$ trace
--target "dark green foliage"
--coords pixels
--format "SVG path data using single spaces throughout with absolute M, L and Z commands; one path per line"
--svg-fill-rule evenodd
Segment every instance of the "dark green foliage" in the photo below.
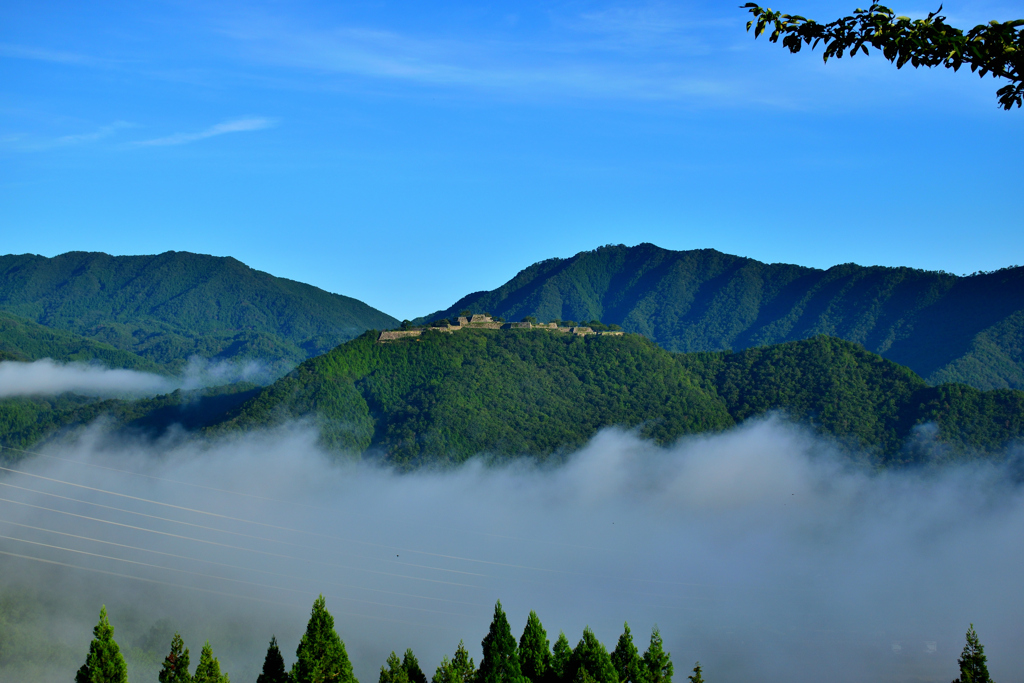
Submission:
M 550 645 L 545 631 L 535 611 L 531 611 L 519 643 L 519 648 L 518 652 L 522 674 L 533 683 L 547 683 L 550 675 Z
M 452 334 L 428 333 L 419 338 L 380 344 L 367 335 L 309 361 L 246 404 L 217 429 L 263 426 L 285 418 L 316 414 L 327 443 L 358 452 L 370 449 L 401 468 L 430 463 L 457 463 L 474 454 L 553 456 L 576 449 L 604 426 L 639 427 L 640 435 L 667 444 L 684 435 L 719 430 L 777 409 L 833 438 L 851 452 L 865 451 L 877 466 L 932 459 L 936 449 L 906 448 L 920 441 L 915 430 L 924 423 L 936 423 L 936 440 L 953 458 L 976 452 L 994 454 L 1024 433 L 1024 392 L 1007 390 L 983 392 L 960 385 L 929 386 L 910 370 L 863 349 L 860 345 L 825 336 L 740 352 L 670 354 L 634 334 L 620 337 L 577 337 L 548 331 L 476 330 Z
M 151 361 L 129 352 L 117 349 L 109 344 L 97 341 L 69 332 L 43 326 L 24 318 L 0 311 L 0 360 L 31 361 L 47 358 L 60 362 L 98 362 L 107 367 L 132 369 L 141 371 L 160 372 L 162 368 Z
M 692 683 L 705 683 L 702 674 L 702 669 L 699 663 L 700 662 L 696 662 L 692 674 L 686 677 Z
M 530 266 L 496 290 L 469 295 L 450 308 L 427 317 L 446 317 L 459 308 L 489 309 L 511 321 L 533 316 L 540 320 L 601 320 L 644 335 L 668 350 L 683 352 L 733 350 L 798 340 L 822 334 L 843 338 L 909 367 L 931 383 L 961 382 L 983 388 L 1024 388 L 1024 266 L 961 277 L 942 272 L 842 264 L 824 271 L 787 264 L 770 264 L 709 250 L 669 251 L 647 243 L 633 247 L 607 246 L 566 259 L 550 259 Z
M 517 652 L 517 646 L 508 621 L 499 600 L 495 606 L 493 619 L 488 633 L 482 641 L 482 658 L 476 679 L 477 683 L 527 683 L 522 674 Z
M 213 652 L 209 641 L 206 641 L 202 649 L 199 661 L 192 679 L 192 683 L 229 683 L 229 679 L 226 673 L 222 674 L 220 670 L 220 665 L 218 659 L 213 656 Z
M 296 652 L 296 660 L 291 671 L 292 683 L 321 683 L 328 681 L 339 683 L 357 683 L 344 645 L 334 628 L 334 619 L 326 609 L 325 600 L 321 594 L 314 602 L 305 633 L 302 637 Z
M 972 622 L 966 635 L 966 643 L 959 660 L 960 676 L 952 683 L 992 683 L 987 667 L 987 659 L 984 653 L 984 647 L 980 644 Z
M 567 683 L 569 674 L 572 650 L 564 633 L 561 631 L 552 649 L 552 654 L 550 662 L 550 669 L 551 681 L 554 683 Z
M 434 675 L 431 683 L 473 683 L 475 679 L 476 669 L 473 661 L 461 640 L 453 658 L 449 660 L 447 656 L 444 656 Z
M 427 683 L 427 679 L 418 662 L 418 661 L 411 648 L 404 652 L 402 663 L 402 667 L 406 672 L 409 683 Z
M 170 651 L 164 660 L 162 668 L 158 675 L 159 683 L 191 683 L 193 679 L 189 671 L 189 650 L 185 647 L 180 634 L 176 632 L 172 639 Z
M 930 387 L 916 394 L 910 409 L 917 424 L 934 423 L 938 428 L 938 440 L 949 448 L 953 456 L 975 452 L 997 454 L 1012 440 L 1019 439 L 1024 432 L 1024 392 L 1007 390 L 980 391 L 974 388 L 960 384 L 949 384 L 936 387 Z
M 649 646 L 643 656 L 644 665 L 647 671 L 647 682 L 652 683 L 671 683 L 673 674 L 673 665 L 670 658 L 670 654 L 664 651 L 662 638 L 656 625 L 652 630 Z
M 127 666 L 118 646 L 113 637 L 114 629 L 109 622 L 105 606 L 101 608 L 99 621 L 93 630 L 94 637 L 91 642 L 85 664 L 78 671 L 75 679 L 76 683 L 128 683 Z
M 624 633 L 619 638 L 616 646 L 611 655 L 611 660 L 617 674 L 620 683 L 647 683 L 646 669 L 632 638 L 628 623 L 624 623 Z
M 896 15 L 894 11 L 880 4 L 872 4 L 867 10 L 857 9 L 854 14 L 827 24 L 821 24 L 798 15 L 790 15 L 760 7 L 749 1 L 745 6 L 755 18 L 747 23 L 748 32 L 753 26 L 755 38 L 770 28 L 769 40 L 774 43 L 781 37 L 783 45 L 793 53 L 799 52 L 805 44 L 815 47 L 820 43 L 824 44 L 824 62 L 831 57 L 841 58 L 847 50 L 851 58 L 860 51 L 868 55 L 868 46 L 874 47 L 899 68 L 910 62 L 915 68 L 942 66 L 956 70 L 965 64 L 982 77 L 989 75 L 1005 78 L 1012 82 L 997 91 L 1000 106 L 1007 111 L 1024 103 L 1024 19 L 978 25 L 966 32 L 949 25 L 938 12 L 932 12 L 924 19 L 912 19 Z
M 467 330 L 452 334 L 427 332 L 420 338 L 380 344 L 367 334 L 301 366 L 244 406 L 226 427 L 252 427 L 307 414 L 317 414 L 327 443 L 360 452 L 370 448 L 384 453 L 388 461 L 406 467 L 432 461 L 459 462 L 478 453 L 547 456 L 579 447 L 606 425 L 638 426 L 641 435 L 665 444 L 684 434 L 721 429 L 733 423 L 721 402 L 700 388 L 696 379 L 669 354 L 639 336 L 579 337 L 548 331 Z
M 342 450 L 376 453 L 401 468 L 460 462 L 473 455 L 561 457 L 582 445 L 604 426 L 636 427 L 640 435 L 665 445 L 684 435 L 719 430 L 777 410 L 831 438 L 850 453 L 864 453 L 874 466 L 1000 455 L 1009 443 L 1024 436 L 1024 392 L 1009 390 L 980 391 L 964 385 L 927 386 L 915 373 L 849 342 L 825 336 L 739 352 L 672 354 L 635 335 L 616 337 L 578 337 L 550 331 L 474 330 L 452 334 L 426 333 L 423 337 L 379 345 L 369 333 L 305 364 L 264 390 L 244 384 L 135 401 L 95 401 L 69 395 L 47 399 L 11 399 L 0 401 L 0 445 L 23 449 L 46 437 L 106 415 L 116 428 L 158 436 L 174 423 L 211 433 L 268 426 L 292 417 L 316 417 L 325 443 Z M 8 447 L 3 457 L 16 460 L 18 453 Z
M 981 391 L 962 385 L 929 386 L 910 370 L 864 350 L 861 346 L 838 339 L 820 336 L 808 340 L 746 350 L 738 353 L 699 353 L 678 355 L 679 362 L 696 375 L 707 379 L 736 422 L 774 410 L 782 410 L 795 419 L 815 426 L 823 433 L 839 438 L 853 449 L 863 449 L 875 455 L 877 465 L 900 464 L 936 455 L 925 450 L 907 450 L 917 427 L 930 422 L 937 426 L 936 439 L 953 458 L 972 453 L 996 453 L 1024 434 L 1024 392 L 1007 390 Z
M 688 354 L 677 357 L 682 364 L 696 374 L 710 379 L 736 422 L 774 410 L 783 410 L 795 419 L 819 426 L 825 433 L 852 439 L 856 448 L 876 448 L 885 453 L 898 452 L 913 423 L 904 423 L 901 411 L 926 384 L 912 371 L 868 352 L 858 345 L 828 337 L 816 337 L 806 341 L 749 349 L 738 353 Z
M 381 667 L 379 678 L 379 683 L 409 683 L 409 679 L 408 672 L 402 662 L 393 650 L 387 659 L 386 666 Z
M 73 252 L 50 258 L 32 255 L 0 256 L 0 309 L 54 329 L 70 331 L 137 355 L 172 370 L 180 369 L 191 355 L 212 358 L 259 358 L 285 367 L 322 352 L 371 328 L 391 328 L 398 321 L 356 300 L 251 269 L 234 259 L 178 252 L 147 256 L 111 256 L 100 253 Z
M 288 683 L 290 679 L 281 653 L 276 640 L 276 635 L 270 641 L 261 674 L 258 677 L 256 683 Z
M 587 669 L 583 667 L 577 669 L 571 683 L 597 683 L 595 678 L 591 676 Z
M 173 425 L 180 425 L 190 430 L 200 429 L 224 419 L 224 414 L 257 395 L 260 387 L 251 383 L 239 383 L 192 392 L 176 391 L 167 395 L 131 401 L 119 399 L 97 400 L 68 394 L 45 398 L 17 398 L 0 400 L 0 445 L 9 447 L 0 459 L 9 461 L 18 459 L 21 455 L 9 448 L 27 449 L 43 439 L 64 429 L 84 425 L 104 416 L 110 420 L 111 425 L 131 433 L 141 433 L 156 437 L 161 436 Z
M 585 670 L 588 677 L 597 683 L 619 683 L 619 679 L 607 650 L 588 626 L 584 630 L 582 638 L 574 649 L 570 658 L 568 668 L 571 680 L 576 681 L 581 679 L 581 671 Z

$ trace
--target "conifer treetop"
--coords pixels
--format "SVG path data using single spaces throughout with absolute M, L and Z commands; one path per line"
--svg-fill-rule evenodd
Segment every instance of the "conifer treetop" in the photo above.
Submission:
M 649 647 L 644 653 L 643 660 L 647 670 L 648 682 L 653 683 L 671 683 L 674 670 L 669 653 L 664 651 L 662 638 L 658 626 L 653 626 Z
M 551 653 L 549 641 L 546 633 L 535 611 L 531 611 L 519 643 L 519 655 L 522 674 L 533 683 L 546 683 L 549 673 Z
M 275 636 L 273 636 L 269 644 L 262 671 L 257 679 L 257 683 L 288 683 L 288 673 Z
M 190 661 L 189 650 L 184 646 L 183 639 L 176 631 L 172 639 L 170 652 L 165 658 L 162 668 L 158 675 L 158 683 L 192 683 L 192 677 L 189 672 Z
M 624 631 L 620 636 L 616 646 L 611 655 L 611 659 L 619 678 L 620 683 L 647 683 L 646 670 L 637 648 L 634 643 L 628 623 L 624 623 Z
M 569 668 L 574 682 L 580 674 L 580 669 L 585 669 L 587 674 L 598 683 L 619 683 L 619 679 L 606 648 L 595 635 L 588 625 L 584 630 L 582 638 L 572 652 Z
M 984 647 L 980 643 L 972 622 L 966 634 L 966 643 L 959 660 L 960 676 L 952 683 L 994 683 L 991 679 L 987 667 L 987 658 L 984 652 Z
M 566 680 L 569 674 L 569 668 L 572 651 L 567 638 L 561 630 L 552 649 L 552 656 L 550 662 L 550 672 L 552 683 L 568 683 Z
M 333 616 L 327 611 L 325 598 L 321 595 L 314 601 L 306 631 L 297 648 L 296 661 L 291 670 L 292 683 L 358 683 L 353 673 L 351 664 L 343 643 L 335 630 Z
M 221 673 L 219 661 L 214 655 L 209 641 L 206 641 L 201 651 L 201 655 L 194 674 L 192 678 L 192 683 L 229 683 L 229 679 L 227 673 Z
M 76 683 L 128 683 L 127 666 L 118 646 L 113 637 L 114 629 L 108 619 L 106 608 L 102 605 L 98 622 L 93 631 L 94 637 L 90 644 L 86 662 L 78 671 L 75 679 Z
M 517 644 L 499 599 L 495 604 L 494 616 L 488 633 L 482 642 L 483 655 L 477 677 L 477 683 L 528 683 L 522 674 L 517 651 Z

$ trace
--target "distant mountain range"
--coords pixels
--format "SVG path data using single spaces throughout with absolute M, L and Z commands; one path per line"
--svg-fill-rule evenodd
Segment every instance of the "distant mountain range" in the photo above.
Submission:
M 111 256 L 103 253 L 71 252 L 52 258 L 35 255 L 0 255 L 0 311 L 19 317 L 0 318 L 0 352 L 27 360 L 48 356 L 59 360 L 92 358 L 119 367 L 158 368 L 170 373 L 180 370 L 192 355 L 221 359 L 258 359 L 285 370 L 370 329 L 396 327 L 399 321 L 357 300 L 255 270 L 234 259 L 180 252 L 146 256 Z M 56 335 L 28 322 L 72 335 Z M 111 355 L 113 349 L 130 355 Z
M 681 352 L 735 350 L 798 340 L 824 334 L 852 341 L 914 370 L 929 383 L 961 382 L 981 389 L 1024 388 L 1024 266 L 962 277 L 942 272 L 845 264 L 825 270 L 786 264 L 769 264 L 712 250 L 671 251 L 649 244 L 634 246 L 606 246 L 565 259 L 551 259 L 531 265 L 494 291 L 474 293 L 416 322 L 455 317 L 460 311 L 485 312 L 516 322 L 527 316 L 549 320 L 600 321 L 643 335 L 668 350 Z
M 790 265 L 766 264 L 709 250 L 677 252 L 644 245 L 605 248 L 535 264 L 495 291 L 474 294 L 423 320 L 455 317 L 464 310 L 520 319 L 615 323 L 642 334 L 580 336 L 548 329 L 466 329 L 452 333 L 427 330 L 422 335 L 379 344 L 375 330 L 397 327 L 399 321 L 356 300 L 250 269 L 234 259 L 170 252 L 155 256 L 114 257 L 95 253 L 0 257 L 0 360 L 96 360 L 107 366 L 178 373 L 190 357 L 267 360 L 282 377 L 265 388 L 248 383 L 139 400 L 89 398 L 67 394 L 46 398 L 22 397 L 0 400 L 0 445 L 25 448 L 105 416 L 115 429 L 158 435 L 175 423 L 198 435 L 263 428 L 294 418 L 313 420 L 330 448 L 381 459 L 400 468 L 457 463 L 477 454 L 559 458 L 579 447 L 603 427 L 623 426 L 664 445 L 689 434 L 717 431 L 777 410 L 880 467 L 925 460 L 996 455 L 1024 434 L 1024 391 L 1007 388 L 1024 385 L 1024 268 L 965 277 L 907 269 L 843 265 L 824 271 Z

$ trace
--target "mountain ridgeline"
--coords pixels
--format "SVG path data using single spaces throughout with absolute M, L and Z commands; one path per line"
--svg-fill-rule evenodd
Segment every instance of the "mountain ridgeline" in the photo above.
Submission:
M 447 309 L 425 316 L 421 321 L 452 317 L 467 309 L 517 321 L 531 315 L 541 321 L 558 320 L 588 321 L 595 319 L 617 324 L 627 331 L 642 334 L 668 350 L 681 352 L 735 350 L 799 340 L 822 334 L 849 340 L 910 368 L 932 384 L 959 382 L 983 389 L 1004 388 L 1024 389 L 1024 266 L 964 277 L 941 272 L 845 264 L 822 270 L 786 264 L 768 264 L 711 250 L 669 251 L 646 243 L 633 247 L 607 246 L 566 259 L 550 259 L 530 266 L 495 291 L 471 293 Z
M 259 359 L 284 370 L 353 338 L 368 329 L 395 327 L 399 321 L 357 300 L 255 270 L 234 259 L 180 252 L 143 256 L 111 256 L 103 253 L 71 252 L 52 258 L 35 255 L 0 255 L 0 311 L 21 318 L 0 317 L 0 340 L 11 348 L 0 348 L 8 358 L 31 360 L 47 356 L 57 359 L 96 359 L 112 366 L 180 371 L 191 356 L 222 359 Z M 70 334 L 56 339 L 53 333 L 28 325 L 26 321 Z M 17 344 L 7 332 L 19 325 Z M 122 357 L 111 355 L 111 349 L 126 352 Z M 65 347 L 52 351 L 59 340 Z
M 610 247 L 533 265 L 497 291 L 474 294 L 425 320 L 455 317 L 467 309 L 508 318 L 615 323 L 641 334 L 583 336 L 549 329 L 430 329 L 381 344 L 374 329 L 396 327 L 398 321 L 357 301 L 256 271 L 232 259 L 171 252 L 155 256 L 119 257 L 90 253 L 0 257 L 0 360 L 92 360 L 113 367 L 175 373 L 194 355 L 210 358 L 257 358 L 288 374 L 266 387 L 244 384 L 140 400 L 97 400 L 72 395 L 0 400 L 0 445 L 24 449 L 103 417 L 109 428 L 157 437 L 176 424 L 195 434 L 222 434 L 271 426 L 295 419 L 312 420 L 330 449 L 382 460 L 401 468 L 459 463 L 473 456 L 563 458 L 607 426 L 634 429 L 642 437 L 667 445 L 686 435 L 715 432 L 778 410 L 876 466 L 1001 454 L 1024 433 L 1024 392 L 1010 387 L 1024 386 L 1024 267 L 965 277 L 907 269 L 838 266 L 827 271 L 754 261 L 710 251 L 674 252 L 642 245 Z
M 685 435 L 718 431 L 771 411 L 781 411 L 826 436 L 848 452 L 863 454 L 877 466 L 996 453 L 1024 433 L 1024 392 L 1013 390 L 982 391 L 960 384 L 930 386 L 914 372 L 850 342 L 825 336 L 740 352 L 671 353 L 638 335 L 584 337 L 539 330 L 470 330 L 452 334 L 428 331 L 419 337 L 381 344 L 369 333 L 309 361 L 230 412 L 222 422 L 207 429 L 216 432 L 263 427 L 291 419 L 315 417 L 325 443 L 340 450 L 371 455 L 404 469 L 429 464 L 455 464 L 475 455 L 559 457 L 579 447 L 605 426 L 635 428 L 641 436 L 666 445 Z

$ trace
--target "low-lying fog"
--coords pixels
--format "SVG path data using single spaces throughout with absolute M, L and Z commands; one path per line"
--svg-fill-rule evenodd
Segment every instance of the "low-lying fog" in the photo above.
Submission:
M 659 626 L 681 682 L 698 659 L 708 681 L 948 681 L 958 676 L 956 661 L 973 621 L 999 683 L 1024 680 L 1024 491 L 1005 467 L 982 464 L 870 475 L 843 465 L 824 443 L 776 418 L 661 449 L 615 429 L 604 431 L 566 464 L 552 469 L 521 463 L 492 469 L 475 462 L 454 471 L 399 474 L 370 465 L 334 462 L 317 448 L 314 431 L 304 426 L 198 444 L 178 437 L 157 444 L 114 440 L 93 428 L 72 444 L 54 445 L 0 477 L 0 571 L 3 577 L 0 626 L 17 637 L 0 645 L 1 680 L 69 681 L 84 659 L 101 604 L 106 604 L 133 681 L 153 680 L 174 630 L 180 630 L 196 661 L 206 639 L 235 683 L 256 680 L 270 637 L 276 633 L 290 667 L 314 597 L 323 592 L 361 682 L 373 683 L 389 652 L 412 647 L 428 677 L 463 638 L 477 662 L 496 599 L 501 600 L 518 638 L 530 609 L 537 610 L 552 643 L 562 629 L 574 645 L 589 624 L 611 651 L 627 620 L 642 651 L 654 624 Z M 48 664 L 24 662 L 35 633 L 48 643 Z
M 65 363 L 46 358 L 30 362 L 0 361 L 0 398 L 23 396 L 51 396 L 69 392 L 87 396 L 107 397 L 120 396 L 139 397 L 170 393 L 178 389 L 188 391 L 243 381 L 268 383 L 274 379 L 268 366 L 260 361 L 211 361 L 193 356 L 179 376 L 171 377 L 137 370 L 107 368 L 98 363 L 72 362 Z

